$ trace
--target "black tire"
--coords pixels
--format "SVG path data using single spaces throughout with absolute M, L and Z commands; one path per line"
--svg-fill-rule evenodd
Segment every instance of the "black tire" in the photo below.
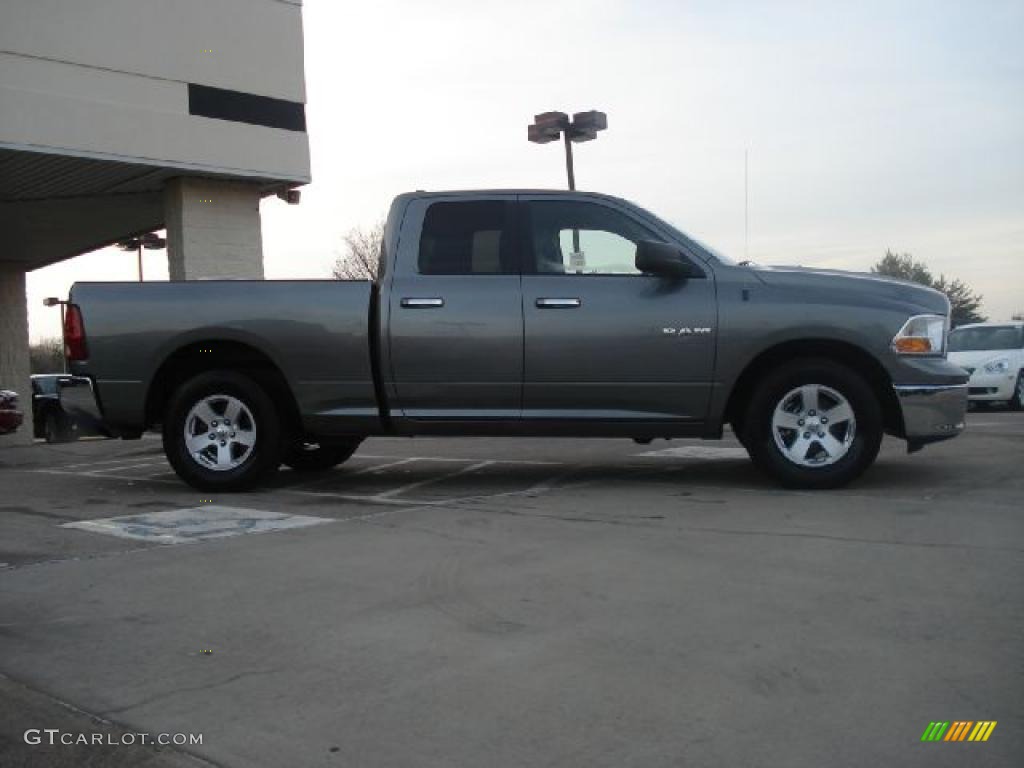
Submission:
M 171 397 L 163 421 L 163 447 L 169 462 L 182 480 L 199 490 L 229 492 L 252 488 L 278 467 L 283 446 L 281 417 L 265 387 L 249 376 L 226 370 L 215 370 L 200 374 L 182 384 Z M 252 427 L 254 438 L 248 446 L 231 445 L 229 450 L 240 454 L 237 466 L 220 470 L 210 468 L 203 460 L 209 461 L 207 454 L 197 452 L 195 457 L 188 450 L 185 437 L 186 425 L 191 429 L 201 423 L 189 418 L 190 411 L 209 397 L 215 405 L 219 396 L 236 399 L 249 412 L 241 414 L 242 427 Z M 219 440 L 212 440 L 210 446 L 215 453 Z M 223 423 L 216 426 L 223 429 Z
M 285 454 L 282 463 L 298 472 L 314 472 L 328 470 L 348 460 L 355 452 L 362 441 L 360 438 L 354 438 L 343 443 L 321 444 L 302 442 L 294 446 Z
M 732 422 L 730 426 L 734 436 L 744 449 L 745 448 L 749 454 L 749 448 L 746 443 L 747 434 L 740 422 Z
M 881 407 L 876 394 L 861 376 L 846 366 L 827 359 L 802 359 L 785 364 L 771 371 L 757 388 L 749 403 L 744 423 L 745 435 L 743 442 L 756 465 L 786 487 L 808 489 L 840 488 L 858 477 L 873 463 L 879 451 L 884 429 Z M 853 412 L 855 423 L 850 442 L 845 444 L 846 428 L 837 424 L 817 426 L 825 436 L 839 437 L 845 446 L 845 453 L 835 451 L 840 458 L 833 460 L 820 457 L 828 455 L 821 442 L 812 434 L 810 446 L 805 453 L 805 461 L 833 461 L 814 466 L 801 465 L 785 453 L 776 438 L 772 423 L 776 407 L 787 400 L 787 395 L 803 385 L 819 385 L 845 398 Z M 780 434 L 800 439 L 799 428 L 791 433 L 780 429 Z M 829 414 L 827 409 L 813 418 Z M 840 428 L 841 432 L 824 432 Z
M 51 444 L 71 442 L 77 438 L 77 433 L 71 420 L 66 413 L 56 408 L 51 408 L 44 417 L 43 436 L 46 442 Z
M 1018 375 L 1013 396 L 1009 402 L 1009 406 L 1011 410 L 1018 411 L 1024 410 L 1024 369 Z

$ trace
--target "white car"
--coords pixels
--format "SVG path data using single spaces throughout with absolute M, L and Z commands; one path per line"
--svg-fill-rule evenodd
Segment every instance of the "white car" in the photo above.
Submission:
M 948 359 L 966 370 L 970 374 L 968 396 L 971 403 L 1007 402 L 1016 410 L 1024 409 L 1024 322 L 985 323 L 960 326 L 949 333 L 948 350 Z

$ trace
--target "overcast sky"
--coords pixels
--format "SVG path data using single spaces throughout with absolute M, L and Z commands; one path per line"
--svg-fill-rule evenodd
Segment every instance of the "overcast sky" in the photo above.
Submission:
M 609 130 L 576 150 L 578 187 L 628 197 L 731 256 L 744 257 L 744 150 L 749 150 L 749 257 L 755 261 L 866 270 L 890 248 L 925 260 L 935 271 L 962 278 L 985 295 L 984 312 L 1001 321 L 1024 304 L 1024 2 L 937 2 L 695 2 L 648 0 L 516 0 L 377 0 L 361 3 L 309 0 L 305 4 L 306 70 L 313 181 L 296 208 L 271 198 L 262 205 L 267 277 L 325 277 L 349 227 L 369 225 L 384 214 L 393 194 L 414 189 L 564 186 L 561 146 L 528 144 L 525 127 L 539 111 L 601 109 L 609 115 Z M 57 313 L 40 307 L 42 296 L 65 292 L 74 279 L 134 279 L 134 256 L 108 248 L 29 275 L 32 337 L 58 334 Z M 147 255 L 147 276 L 167 278 L 164 253 Z

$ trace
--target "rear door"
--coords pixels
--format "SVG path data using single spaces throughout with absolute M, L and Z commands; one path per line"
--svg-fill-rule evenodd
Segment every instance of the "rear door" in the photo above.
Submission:
M 705 278 L 674 281 L 640 273 L 635 267 L 636 243 L 640 240 L 666 241 L 644 219 L 600 199 L 570 199 L 540 195 L 523 197 L 525 252 L 530 254 L 522 277 L 525 332 L 524 419 L 568 419 L 598 421 L 700 421 L 706 417 L 714 362 L 717 311 L 713 273 L 707 268 Z
M 399 410 L 408 418 L 419 420 L 458 420 L 519 419 L 522 405 L 523 325 L 519 251 L 515 221 L 515 195 L 498 195 L 468 199 L 435 197 L 412 200 L 405 214 L 389 296 L 389 353 L 393 393 Z

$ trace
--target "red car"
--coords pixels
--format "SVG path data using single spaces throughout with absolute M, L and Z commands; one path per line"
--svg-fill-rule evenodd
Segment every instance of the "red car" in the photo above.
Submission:
M 15 432 L 22 423 L 23 419 L 23 414 L 18 408 L 18 395 L 14 392 L 6 390 L 0 390 L 0 435 L 11 433 Z

